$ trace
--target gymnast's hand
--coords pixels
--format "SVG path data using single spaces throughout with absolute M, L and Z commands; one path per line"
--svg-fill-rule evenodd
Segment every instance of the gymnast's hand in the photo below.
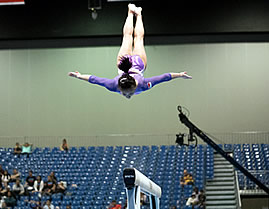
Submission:
M 181 72 L 179 73 L 170 73 L 172 77 L 172 79 L 175 78 L 192 79 L 192 76 L 188 75 L 187 72 Z
M 187 72 L 181 72 L 179 73 L 181 78 L 188 79 L 192 79 L 192 76 L 188 75 Z
M 81 77 L 81 74 L 77 71 L 73 72 L 69 72 L 68 75 L 72 77 L 79 78 Z

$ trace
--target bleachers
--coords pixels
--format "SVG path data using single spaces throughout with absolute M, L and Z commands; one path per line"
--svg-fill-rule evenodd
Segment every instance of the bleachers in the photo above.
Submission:
M 0 148 L 0 156 L 2 167 L 10 172 L 15 168 L 21 173 L 22 181 L 26 178 L 30 169 L 34 171 L 34 175 L 41 175 L 42 179 L 46 181 L 47 177 L 51 171 L 54 171 L 58 179 L 67 182 L 68 187 L 65 195 L 56 194 L 52 195 L 52 203 L 64 209 L 66 205 L 71 204 L 73 208 L 86 208 L 103 209 L 114 199 L 123 206 L 126 200 L 126 195 L 122 177 L 122 172 L 125 167 L 135 167 L 162 187 L 161 208 L 166 209 L 173 205 L 183 209 L 187 198 L 191 195 L 193 186 L 180 187 L 180 178 L 183 174 L 183 170 L 186 169 L 193 174 L 195 181 L 195 185 L 200 189 L 204 188 L 206 179 L 214 179 L 214 165 L 213 150 L 211 147 L 203 145 L 185 147 L 173 146 L 118 146 L 114 147 L 110 146 L 106 147 L 73 147 L 67 152 L 60 151 L 57 147 L 53 148 L 35 148 L 28 158 L 25 154 L 20 157 L 12 154 L 13 150 L 10 148 Z M 233 152 L 236 160 L 248 168 L 255 169 L 255 171 L 262 171 L 269 166 L 269 146 L 264 144 L 262 145 L 233 145 Z M 22 197 L 16 208 L 29 208 L 28 202 L 23 201 L 28 197 Z M 265 175 L 258 174 L 260 179 L 268 182 L 268 173 Z M 38 200 L 38 195 L 32 195 L 30 199 Z M 42 202 L 49 198 L 48 196 L 42 196 Z M 231 146 L 224 146 L 224 148 L 231 149 Z M 144 209 L 149 208 L 149 206 L 143 206 Z
M 235 144 L 234 147 L 233 153 L 235 160 L 245 168 L 257 178 L 264 184 L 268 186 L 269 186 L 269 144 Z M 243 175 L 239 170 L 238 173 L 239 186 L 241 190 L 251 189 L 255 189 L 257 188 L 255 184 L 249 179 Z

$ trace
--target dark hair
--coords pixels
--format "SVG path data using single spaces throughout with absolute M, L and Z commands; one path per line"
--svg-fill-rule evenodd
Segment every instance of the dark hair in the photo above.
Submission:
M 136 82 L 134 78 L 131 76 L 130 76 L 128 72 L 129 70 L 132 66 L 132 62 L 131 57 L 125 56 L 123 57 L 122 57 L 118 66 L 118 68 L 124 72 L 124 74 L 119 78 L 118 82 L 118 86 L 122 89 L 129 89 L 136 86 Z
M 120 64 L 119 62 L 118 68 L 123 71 L 123 72 L 128 74 L 129 69 L 132 67 L 132 62 L 131 57 L 127 56 L 123 56 L 122 58 L 121 56 Z

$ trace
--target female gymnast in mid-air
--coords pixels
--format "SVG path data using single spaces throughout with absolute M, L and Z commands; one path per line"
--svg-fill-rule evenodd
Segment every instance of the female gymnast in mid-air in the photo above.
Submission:
M 123 29 L 123 39 L 122 44 L 117 57 L 118 75 L 113 79 L 101 78 L 96 76 L 80 74 L 78 71 L 69 73 L 69 77 L 70 76 L 96 84 L 105 87 L 110 91 L 117 92 L 129 99 L 134 95 L 150 89 L 157 84 L 176 78 L 180 78 L 191 79 L 192 77 L 185 72 L 175 73 L 167 73 L 149 78 L 144 78 L 143 74 L 147 65 L 147 59 L 145 50 L 144 45 L 144 30 L 141 13 L 142 9 L 141 7 L 137 7 L 133 4 L 128 4 L 128 15 L 125 22 Z M 133 28 L 133 17 L 135 14 L 136 20 L 135 28 Z M 134 33 L 134 39 L 133 36 L 133 31 Z

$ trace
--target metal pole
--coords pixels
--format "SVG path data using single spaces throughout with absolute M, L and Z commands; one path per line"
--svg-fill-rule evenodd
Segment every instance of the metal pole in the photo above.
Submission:
M 212 140 L 202 131 L 197 127 L 190 121 L 189 120 L 186 115 L 184 115 L 182 111 L 180 106 L 178 106 L 179 116 L 180 121 L 185 125 L 204 141 L 206 143 L 209 145 L 221 155 L 228 161 L 237 168 L 251 180 L 268 194 L 269 194 L 269 189 L 256 178 L 236 161 L 231 157 L 223 150 Z

